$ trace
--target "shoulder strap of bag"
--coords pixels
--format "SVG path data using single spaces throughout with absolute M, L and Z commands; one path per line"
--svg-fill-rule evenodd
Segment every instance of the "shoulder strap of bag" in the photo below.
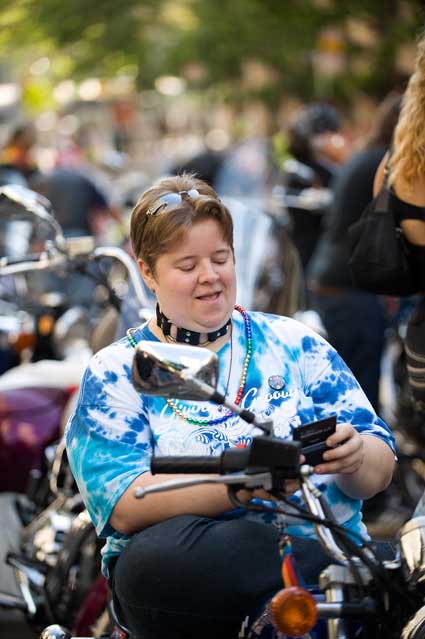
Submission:
M 392 144 L 388 151 L 388 156 L 385 164 L 383 176 L 383 180 L 379 191 L 374 199 L 375 203 L 375 210 L 382 212 L 389 209 L 390 203 L 391 193 L 391 189 L 388 184 L 389 174 L 389 160 L 391 156 L 392 150 Z
M 393 149 L 391 144 L 388 150 L 387 154 L 387 158 L 385 163 L 383 175 L 383 184 L 388 185 L 389 174 L 390 172 L 389 163 L 392 153 Z

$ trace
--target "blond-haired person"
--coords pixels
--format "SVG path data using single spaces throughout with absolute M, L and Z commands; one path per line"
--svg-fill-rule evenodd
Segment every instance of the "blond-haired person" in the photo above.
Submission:
M 388 182 L 392 191 L 392 205 L 407 241 L 414 282 L 418 293 L 425 292 L 425 31 L 418 40 L 415 66 L 403 96 L 400 116 L 395 131 L 391 150 L 382 161 L 375 178 L 374 193 L 378 192 L 383 181 L 385 166 L 388 171 Z M 409 320 L 405 343 L 408 375 L 413 399 L 417 409 L 417 417 L 421 423 L 425 424 L 425 298 L 421 296 Z

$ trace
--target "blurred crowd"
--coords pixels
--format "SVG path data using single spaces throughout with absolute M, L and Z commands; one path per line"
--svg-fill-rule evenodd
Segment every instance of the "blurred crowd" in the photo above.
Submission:
M 163 173 L 193 172 L 214 186 L 219 194 L 243 203 L 240 220 L 235 222 L 247 255 L 238 257 L 242 280 L 247 279 L 255 261 L 255 250 L 247 248 L 246 235 L 254 220 L 270 215 L 287 233 L 295 250 L 299 264 L 296 274 L 302 289 L 298 305 L 318 312 L 327 338 L 336 348 L 353 371 L 375 408 L 379 411 L 380 368 L 387 330 L 397 316 L 399 304 L 354 288 L 348 267 L 349 251 L 346 229 L 359 217 L 372 196 L 374 175 L 390 143 L 400 110 L 401 95 L 395 92 L 389 95 L 376 108 L 368 131 L 356 137 L 348 120 L 331 103 L 321 102 L 301 105 L 291 115 L 283 128 L 273 135 L 259 136 L 234 143 L 221 150 L 214 150 L 206 142 L 201 150 L 184 158 L 165 157 L 159 170 Z M 17 125 L 10 133 L 0 152 L 0 186 L 10 182 L 25 185 L 47 197 L 66 237 L 93 235 L 98 243 L 114 243 L 126 246 L 129 213 L 148 180 L 155 176 L 145 176 L 142 166 L 133 176 L 138 163 L 129 157 L 116 169 L 95 163 L 78 133 L 58 142 L 49 170 L 41 168 L 37 160 L 37 147 L 40 142 L 34 123 L 27 121 Z M 267 269 L 273 269 L 272 256 L 276 263 L 289 248 L 278 243 L 275 252 L 269 250 Z M 274 298 L 264 311 L 289 312 Z M 265 270 L 264 245 L 259 247 L 256 268 Z M 274 231 L 256 234 L 258 242 L 268 243 Z M 290 284 L 287 277 L 276 284 L 288 289 Z M 260 301 L 251 297 L 251 305 L 261 306 Z M 252 289 L 261 298 L 261 286 Z

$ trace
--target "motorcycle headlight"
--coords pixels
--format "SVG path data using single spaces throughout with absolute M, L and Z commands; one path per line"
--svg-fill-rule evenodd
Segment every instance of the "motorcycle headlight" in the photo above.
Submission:
M 401 635 L 401 639 L 425 639 L 425 606 L 420 608 L 404 627 Z
M 410 519 L 401 529 L 399 534 L 400 550 L 400 556 L 403 573 L 410 587 L 422 586 L 425 585 L 425 516 Z

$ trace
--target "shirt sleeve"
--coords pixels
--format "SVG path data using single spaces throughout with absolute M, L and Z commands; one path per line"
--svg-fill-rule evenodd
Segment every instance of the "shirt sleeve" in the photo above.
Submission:
M 148 407 L 149 399 L 137 393 L 131 385 L 131 372 L 129 366 L 113 361 L 106 366 L 98 353 L 92 360 L 84 376 L 77 406 L 67 425 L 65 435 L 68 456 L 72 471 L 89 513 L 99 535 L 106 536 L 114 531 L 109 522 L 109 518 L 116 503 L 131 483 L 141 474 L 149 470 L 152 451 L 151 433 L 148 417 Z
M 306 394 L 311 397 L 313 401 L 316 419 L 320 419 L 335 414 L 339 423 L 350 423 L 359 433 L 377 436 L 388 444 L 393 452 L 395 452 L 395 441 L 390 429 L 387 425 L 375 412 L 370 402 L 351 371 L 333 347 L 318 335 L 311 331 L 302 338 L 302 353 L 304 361 L 304 389 Z

